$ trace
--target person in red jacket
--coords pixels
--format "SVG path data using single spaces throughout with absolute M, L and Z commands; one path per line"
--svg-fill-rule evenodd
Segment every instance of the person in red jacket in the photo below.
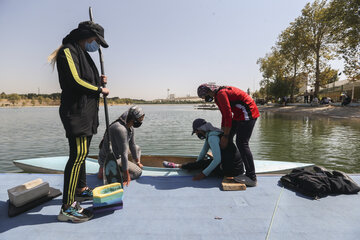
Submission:
M 198 87 L 197 92 L 199 97 L 205 99 L 206 102 L 210 102 L 214 100 L 218 107 L 222 115 L 221 127 L 224 133 L 220 141 L 220 145 L 223 150 L 226 147 L 229 141 L 233 141 L 234 134 L 236 137 L 236 144 L 240 152 L 246 170 L 246 174 L 238 176 L 234 178 L 236 181 L 244 183 L 249 187 L 257 185 L 257 181 L 253 157 L 249 145 L 249 140 L 250 138 L 257 119 L 260 116 L 259 111 L 254 100 L 245 92 L 235 87 L 227 86 L 218 86 L 211 84 L 203 84 Z

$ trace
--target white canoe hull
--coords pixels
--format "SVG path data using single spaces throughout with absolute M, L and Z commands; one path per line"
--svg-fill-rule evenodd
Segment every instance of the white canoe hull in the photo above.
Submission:
M 20 160 L 13 160 L 14 164 L 25 172 L 36 173 L 59 174 L 63 173 L 69 156 L 60 156 L 58 157 L 52 157 L 36 158 Z M 313 166 L 313 164 L 305 163 L 292 162 L 270 161 L 255 160 L 255 168 L 257 174 L 261 174 L 284 173 L 296 168 L 304 168 Z M 144 166 L 143 172 L 142 176 L 170 176 L 189 175 L 188 171 L 183 171 L 179 169 L 171 169 L 159 167 L 154 167 Z M 97 174 L 99 167 L 97 159 L 91 158 L 88 157 L 85 162 L 86 164 L 86 174 Z M 171 156 L 148 156 L 146 157 L 158 158 L 162 163 L 163 159 L 172 158 L 179 158 L 189 159 L 189 157 Z

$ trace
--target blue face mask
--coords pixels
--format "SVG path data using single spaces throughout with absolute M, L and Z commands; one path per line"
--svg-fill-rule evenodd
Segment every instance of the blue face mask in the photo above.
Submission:
M 85 42 L 85 50 L 89 52 L 94 52 L 98 50 L 100 46 L 96 41 L 97 40 L 93 40 L 91 43 Z

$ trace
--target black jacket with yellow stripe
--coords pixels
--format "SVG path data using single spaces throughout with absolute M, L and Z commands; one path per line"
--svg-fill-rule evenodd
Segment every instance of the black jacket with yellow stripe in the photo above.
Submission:
M 57 57 L 57 67 L 60 85 L 62 90 L 61 97 L 61 103 L 59 111 L 62 123 L 66 131 L 66 137 L 90 136 L 97 133 L 97 128 L 99 124 L 98 115 L 101 80 L 96 66 L 89 54 L 85 51 L 76 43 L 67 43 L 59 51 Z

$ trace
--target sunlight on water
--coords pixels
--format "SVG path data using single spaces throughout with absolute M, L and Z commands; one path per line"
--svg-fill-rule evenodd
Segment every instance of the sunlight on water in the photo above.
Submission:
M 255 160 L 291 161 L 313 163 L 324 166 L 330 169 L 338 169 L 349 173 L 360 172 L 360 142 L 360 127 L 356 122 L 341 120 L 333 120 L 326 118 L 312 118 L 305 116 L 297 116 L 262 113 L 256 124 L 250 144 Z M 6 172 L 19 171 L 13 164 L 11 160 L 39 157 L 59 156 L 68 154 L 68 147 L 63 128 L 58 113 L 58 107 L 32 107 L 28 108 L 0 108 L 0 172 Z M 146 114 L 142 127 L 136 130 L 136 143 L 141 146 L 143 154 L 195 155 L 199 153 L 203 143 L 195 135 L 191 137 L 192 127 L 192 121 L 196 118 L 203 118 L 219 127 L 221 119 L 220 111 L 195 110 L 193 105 L 144 105 L 143 108 Z M 89 154 L 98 154 L 98 145 L 103 135 L 105 128 L 103 107 L 100 107 L 100 125 L 98 129 L 98 134 L 93 137 Z M 110 122 L 121 115 L 130 106 L 109 106 Z

